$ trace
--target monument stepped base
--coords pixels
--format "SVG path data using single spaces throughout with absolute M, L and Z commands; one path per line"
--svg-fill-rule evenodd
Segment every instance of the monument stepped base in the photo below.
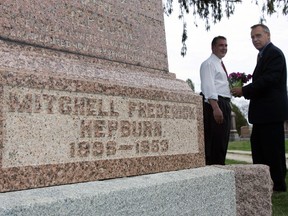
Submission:
M 214 215 L 231 216 L 236 215 L 235 180 L 233 171 L 212 167 L 198 168 L 131 177 L 67 185 L 3 193 L 0 194 L 0 215 L 51 215 L 86 215 L 126 215 L 169 215 L 173 216 L 178 215 Z

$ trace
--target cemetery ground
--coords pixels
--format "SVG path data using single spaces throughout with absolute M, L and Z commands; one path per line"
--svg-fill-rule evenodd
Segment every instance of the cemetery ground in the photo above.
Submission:
M 279 193 L 273 193 L 272 198 L 272 204 L 273 216 L 287 216 L 288 214 L 288 192 L 283 192 Z M 250 142 L 248 141 L 234 141 L 229 143 L 228 148 L 228 152 L 231 151 L 245 151 L 250 152 L 251 150 Z M 250 163 L 246 161 L 234 160 L 230 159 L 226 159 L 226 164 L 245 164 Z M 286 155 L 288 152 L 288 140 L 286 140 L 285 144 L 286 150 Z M 286 182 L 288 186 L 288 175 L 286 175 Z

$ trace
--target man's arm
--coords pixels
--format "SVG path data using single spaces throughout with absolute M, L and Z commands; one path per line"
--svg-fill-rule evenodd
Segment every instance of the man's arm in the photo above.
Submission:
M 222 111 L 219 107 L 218 105 L 218 101 L 213 99 L 208 99 L 209 102 L 212 107 L 213 111 L 214 118 L 217 124 L 222 124 L 224 119 Z

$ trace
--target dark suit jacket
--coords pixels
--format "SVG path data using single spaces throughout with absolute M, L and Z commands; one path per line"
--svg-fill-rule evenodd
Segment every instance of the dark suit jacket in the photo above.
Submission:
M 287 87 L 286 81 L 287 75 L 286 63 L 284 55 L 280 49 L 271 43 L 267 45 L 262 54 L 262 56 L 258 62 L 254 70 L 252 78 L 252 83 L 247 85 L 242 88 L 243 95 L 246 99 L 250 99 L 248 114 L 248 119 L 250 123 L 255 124 L 269 123 L 276 122 L 280 122 L 288 119 L 288 110 Z

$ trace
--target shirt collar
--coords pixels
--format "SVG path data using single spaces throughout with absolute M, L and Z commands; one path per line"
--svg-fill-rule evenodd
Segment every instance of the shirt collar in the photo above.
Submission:
M 262 56 L 262 55 L 265 49 L 271 42 L 268 42 L 263 48 L 259 50 L 259 54 L 258 54 L 261 58 Z
M 211 55 L 213 59 L 214 59 L 220 62 L 223 60 L 218 57 L 213 53 Z

